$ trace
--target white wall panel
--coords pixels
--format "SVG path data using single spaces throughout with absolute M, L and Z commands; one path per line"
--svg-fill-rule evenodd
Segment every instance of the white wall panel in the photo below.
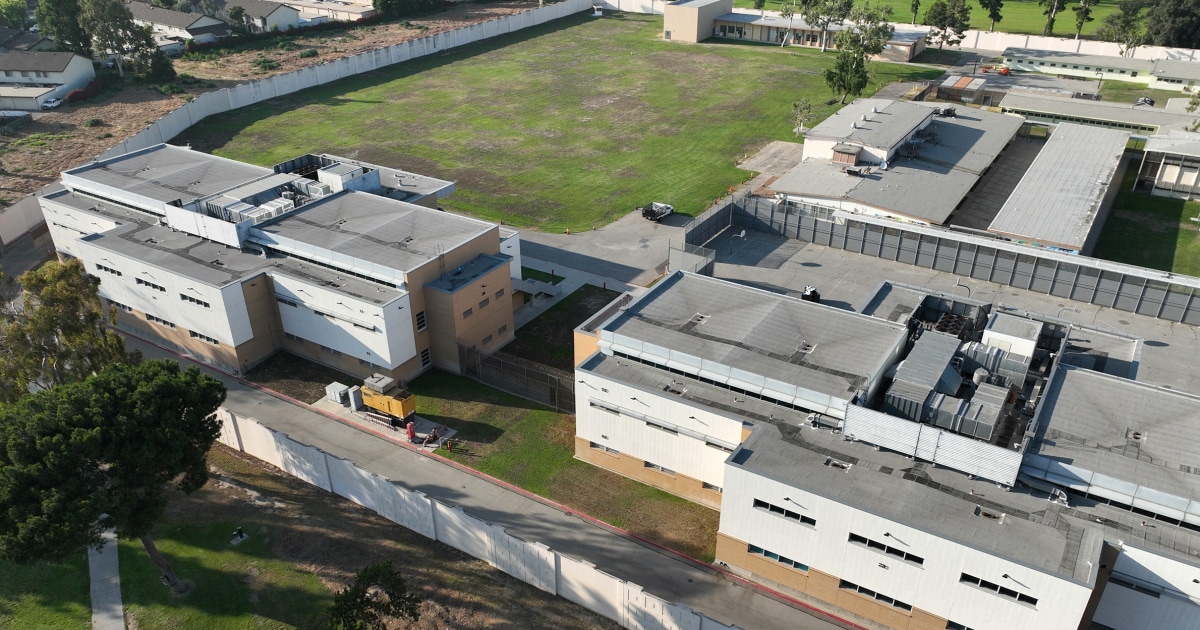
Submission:
M 383 477 L 375 477 L 376 495 L 380 514 L 396 523 L 432 539 L 436 539 L 433 511 L 433 501 L 422 493 L 406 489 Z
M 376 483 L 374 475 L 359 468 L 351 461 L 327 454 L 326 459 L 329 473 L 332 492 L 374 511 L 379 512 L 375 489 Z
M 655 596 L 645 592 L 641 586 L 627 582 L 622 584 L 623 592 L 624 618 L 621 623 L 627 628 L 638 630 L 699 630 L 700 626 L 699 616 L 686 607 L 673 605 Z
M 501 527 L 493 524 L 487 528 L 491 547 L 490 561 L 496 567 L 510 575 L 551 594 L 556 594 L 556 566 L 555 553 L 543 544 L 524 541 L 509 534 Z
M 332 491 L 330 477 L 326 461 L 326 454 L 322 451 L 313 446 L 302 444 L 287 436 L 277 442 L 281 463 L 280 468 L 289 474 L 327 491 Z
M 221 423 L 221 430 L 218 439 L 222 444 L 239 451 L 244 451 L 237 424 L 238 420 L 235 414 L 222 407 L 217 410 L 216 415 Z
M 477 558 L 491 562 L 490 543 L 485 522 L 466 513 L 460 507 L 450 507 L 434 501 L 434 506 L 437 540 Z
M 277 437 L 274 431 L 258 423 L 247 419 L 239 419 L 238 428 L 244 451 L 265 462 L 282 469 L 282 461 L 277 446 Z
M 619 623 L 623 619 L 622 590 L 622 581 L 595 568 L 593 564 L 559 554 L 558 559 L 558 570 L 557 591 L 560 596 Z

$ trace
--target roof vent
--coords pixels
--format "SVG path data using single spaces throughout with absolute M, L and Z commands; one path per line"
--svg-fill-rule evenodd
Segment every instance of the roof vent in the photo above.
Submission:
M 823 464 L 824 466 L 842 470 L 847 473 L 850 471 L 853 465 L 849 463 L 839 461 L 831 457 L 827 457 Z

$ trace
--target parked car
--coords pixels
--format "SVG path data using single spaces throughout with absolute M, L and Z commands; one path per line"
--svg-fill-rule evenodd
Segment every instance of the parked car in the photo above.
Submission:
M 57 108 L 63 104 L 63 99 L 59 98 L 49 98 L 41 103 L 41 110 L 51 110 Z
M 659 221 L 673 213 L 673 206 L 664 203 L 654 202 L 651 205 L 645 206 L 639 208 L 643 217 L 652 221 Z

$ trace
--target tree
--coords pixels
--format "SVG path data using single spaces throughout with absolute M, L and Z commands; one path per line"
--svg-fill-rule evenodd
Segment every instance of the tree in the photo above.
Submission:
M 915 25 L 918 17 L 918 13 L 920 8 L 920 0 L 912 0 L 910 8 L 912 13 L 912 20 L 911 24 Z
M 83 380 L 107 365 L 131 360 L 125 350 L 123 338 L 108 327 L 115 318 L 115 312 L 102 306 L 98 295 L 99 279 L 88 274 L 78 259 L 62 263 L 52 262 L 21 276 L 18 280 L 25 290 L 23 305 L 7 305 L 0 310 L 0 346 L 5 350 L 0 355 L 0 403 L 15 401 L 31 389 L 45 388 Z
M 931 27 L 929 34 L 929 41 L 938 45 L 939 51 L 946 44 L 954 46 L 963 40 L 965 32 L 969 27 L 970 7 L 965 0 L 935 0 L 928 11 L 924 23 Z
M 1117 6 L 1117 11 L 1108 15 L 1097 30 L 1096 35 L 1100 40 L 1119 43 L 1121 55 L 1131 54 L 1137 47 L 1143 43 L 1145 36 L 1143 24 L 1142 5 L 1141 0 L 1123 0 Z
M 80 23 L 90 36 L 96 50 L 103 53 L 115 54 L 119 75 L 124 78 L 124 59 L 126 55 L 137 58 L 149 59 L 157 49 L 149 32 L 135 23 L 131 11 L 123 0 L 80 0 Z
M 1047 7 L 1042 13 L 1048 17 L 1044 27 L 1042 35 L 1046 37 L 1052 37 L 1057 14 L 1060 11 L 1064 8 L 1064 0 L 1039 0 L 1039 5 Z
M 417 595 L 410 593 L 403 577 L 395 570 L 390 562 L 370 564 L 359 571 L 349 586 L 335 594 L 330 614 L 332 627 L 341 630 L 386 630 L 385 617 L 405 617 L 413 621 L 419 620 L 419 605 L 421 601 Z
M 788 30 L 781 42 L 781 47 L 787 45 L 788 39 L 792 34 L 792 24 L 795 13 L 795 9 L 793 5 L 784 4 L 781 8 L 780 17 L 788 20 Z
M 828 33 L 831 27 L 842 24 L 850 15 L 853 8 L 853 0 L 803 0 L 800 5 L 800 14 L 806 23 L 819 29 L 821 33 L 821 49 L 824 53 L 828 48 Z
M 214 414 L 226 395 L 224 385 L 193 367 L 182 371 L 176 362 L 160 361 L 110 365 L 83 382 L 62 385 L 25 396 L 17 402 L 0 408 L 0 557 L 20 563 L 60 559 L 87 546 L 99 545 L 103 530 L 113 527 L 120 538 L 140 540 L 151 558 L 163 573 L 163 582 L 177 592 L 185 590 L 166 559 L 157 550 L 150 534 L 166 507 L 172 485 L 187 494 L 199 489 L 208 481 L 206 455 L 221 428 Z
M 35 18 L 42 35 L 56 41 L 61 48 L 90 58 L 93 54 L 91 37 L 80 22 L 80 0 L 40 0 L 35 11 Z
M 838 49 L 834 67 L 824 72 L 826 83 L 835 94 L 840 94 L 843 105 L 850 94 L 858 96 L 869 83 L 871 74 L 868 61 L 872 56 L 880 54 L 895 31 L 890 23 L 892 8 L 881 5 L 873 5 L 867 0 L 863 5 L 853 11 L 851 18 L 856 26 L 838 32 L 834 40 Z
M 754 0 L 753 4 L 754 8 L 761 11 L 765 8 L 766 0 Z
M 1088 22 L 1093 21 L 1092 12 L 1092 6 L 1099 0 L 1080 0 L 1079 4 L 1072 7 L 1072 11 L 1075 12 L 1076 20 L 1076 30 L 1075 39 L 1079 40 L 1083 26 Z
M 1159 0 L 1150 6 L 1147 16 L 1146 41 L 1152 45 L 1181 48 L 1200 48 L 1200 0 Z
M 235 5 L 235 6 L 228 8 L 227 12 L 230 22 L 236 27 L 245 27 L 245 17 L 246 13 L 244 7 Z
M 980 7 L 987 11 L 990 22 L 990 31 L 994 32 L 996 23 L 1002 21 L 1001 11 L 1003 7 L 1003 0 L 980 0 Z
M 441 8 L 443 5 L 441 0 L 373 0 L 373 7 L 380 13 L 387 17 L 391 18 L 407 16 L 422 12 L 426 12 Z
M 0 14 L 11 28 L 19 30 L 24 29 L 27 19 L 27 13 L 28 9 L 24 0 L 0 0 Z
M 790 117 L 795 125 L 795 133 L 797 137 L 804 131 L 805 124 L 814 118 L 813 106 L 809 98 L 803 98 L 793 103 Z

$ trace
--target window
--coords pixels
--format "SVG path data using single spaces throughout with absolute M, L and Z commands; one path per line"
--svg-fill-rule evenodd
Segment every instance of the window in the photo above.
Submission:
M 421 363 L 422 367 L 428 367 L 432 364 L 431 353 L 428 348 L 421 351 Z
M 464 311 L 463 310 L 462 317 L 463 319 L 467 319 L 473 315 L 473 308 L 469 308 Z
M 165 287 L 159 285 L 142 279 L 137 277 L 135 281 L 137 285 L 141 285 L 162 292 L 166 291 Z
M 490 302 L 490 298 L 485 298 L 479 302 L 478 306 L 481 310 L 487 306 Z
M 706 482 L 702 482 L 702 488 L 706 490 L 714 491 L 721 494 L 724 490 L 720 487 L 710 483 Z
M 646 426 L 666 433 L 674 435 L 678 435 L 678 431 L 673 429 L 658 425 L 650 422 L 645 422 Z
M 953 621 L 948 620 L 946 626 L 946 630 L 974 630 L 963 624 L 960 624 Z
M 123 273 L 117 270 L 103 265 L 97 264 L 96 267 L 99 271 L 102 271 L 119 277 L 124 275 Z
M 960 577 L 960 583 L 967 583 L 1010 599 L 1036 607 L 1038 600 L 1030 596 L 1016 592 L 1016 591 L 965 573 L 962 573 Z
M 850 590 L 897 608 L 906 611 L 912 611 L 911 605 L 852 583 L 845 580 L 840 580 L 839 588 Z
M 502 325 L 497 331 L 498 336 L 499 335 L 504 335 L 507 331 L 507 325 Z
M 732 452 L 733 449 L 725 446 L 706 441 L 705 445 L 712 448 L 726 452 Z
M 1163 588 L 1131 577 L 1122 575 L 1114 572 L 1109 578 L 1109 582 L 1151 596 L 1155 598 L 1159 598 L 1163 592 Z
M 498 299 L 504 296 L 505 294 L 505 289 L 501 288 L 495 292 L 494 297 Z
M 377 330 L 374 326 L 370 326 L 362 324 L 355 322 L 351 322 L 354 327 L 362 329 L 373 332 L 376 332 Z
M 849 542 L 885 553 L 918 565 L 923 565 L 923 558 L 907 552 L 902 549 L 890 546 L 880 542 L 852 533 L 850 533 L 848 538 Z
M 336 356 L 340 356 L 342 353 L 333 348 L 321 345 L 323 346 L 320 346 L 321 350 L 332 355 Z
M 200 339 L 206 341 L 214 345 L 219 345 L 219 341 L 216 339 L 195 331 L 189 331 L 190 337 Z
M 760 555 L 790 567 L 806 572 L 810 569 L 807 565 L 753 545 L 747 545 L 747 551 L 752 554 Z
M 109 304 L 109 305 L 118 309 L 125 312 L 132 312 L 132 308 L 128 306 L 110 299 L 106 300 Z
M 481 340 L 481 343 L 485 345 L 489 344 L 493 340 L 493 336 L 489 334 Z
M 201 306 L 205 308 L 210 308 L 210 304 L 208 302 L 204 301 L 198 299 L 182 293 L 180 295 L 181 300 L 193 303 Z
M 148 313 L 145 315 L 145 319 L 152 322 L 172 328 L 176 328 L 176 324 L 155 316 Z
M 590 400 L 589 403 L 590 406 L 616 415 L 620 415 L 619 410 L 613 407 L 601 402 L 593 400 Z
M 589 442 L 590 448 L 600 450 L 613 455 L 619 455 L 620 451 L 595 442 Z
M 672 475 L 676 474 L 674 470 L 668 469 L 659 465 L 646 461 L 643 467 L 652 469 L 663 473 Z
M 280 296 L 276 296 L 277 302 L 293 307 L 298 307 L 297 302 Z
M 285 332 L 284 334 L 285 338 L 289 340 L 301 342 L 305 341 L 303 338 L 291 333 Z
M 425 311 L 421 311 L 415 315 L 416 328 L 418 332 L 425 330 L 427 326 L 426 317 Z
M 753 499 L 753 507 L 757 509 L 766 511 L 801 523 L 810 526 L 815 527 L 816 523 L 815 519 L 784 508 L 779 506 L 774 505 L 758 499 Z

